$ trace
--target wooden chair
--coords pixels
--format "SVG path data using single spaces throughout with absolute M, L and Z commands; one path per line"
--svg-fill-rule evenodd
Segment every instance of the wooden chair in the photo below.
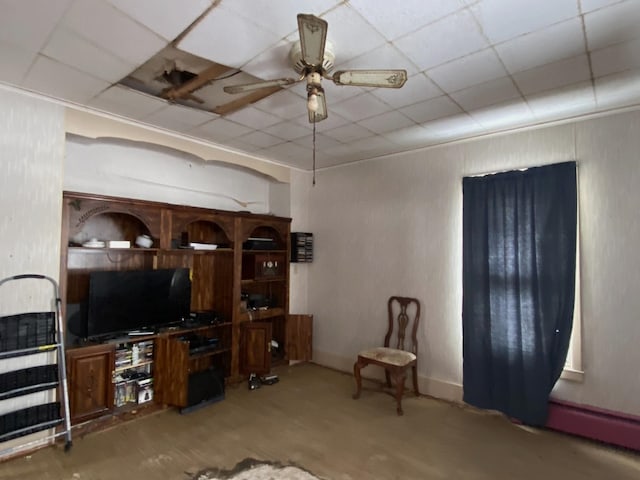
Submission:
M 392 379 L 395 386 L 395 394 L 398 415 L 403 415 L 401 402 L 404 391 L 407 369 L 411 366 L 412 372 L 413 386 L 416 396 L 420 395 L 418 386 L 417 369 L 417 332 L 420 316 L 420 302 L 415 298 L 392 296 L 388 301 L 388 328 L 384 342 L 384 347 L 376 347 L 359 352 L 357 359 L 354 365 L 354 373 L 357 389 L 352 398 L 359 399 L 362 387 L 361 369 L 371 364 L 380 366 L 385 369 L 386 384 L 388 388 L 392 388 Z M 394 348 L 390 346 L 396 322 L 398 328 Z M 410 344 L 405 348 L 406 327 L 410 327 Z

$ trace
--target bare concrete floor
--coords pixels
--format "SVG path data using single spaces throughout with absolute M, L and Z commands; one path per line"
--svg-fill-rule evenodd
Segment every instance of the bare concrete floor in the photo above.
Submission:
M 637 480 L 640 476 L 640 455 L 603 446 L 551 432 L 518 428 L 501 417 L 426 398 L 407 397 L 403 402 L 405 416 L 397 417 L 393 398 L 367 389 L 357 401 L 350 398 L 354 388 L 353 377 L 312 364 L 278 368 L 280 383 L 249 392 L 245 384 L 228 388 L 226 400 L 183 416 L 171 409 L 111 429 L 74 438 L 74 447 L 68 454 L 60 447 L 45 448 L 28 457 L 0 463 L 0 478 L 4 480 L 52 479 L 61 480 L 187 479 L 193 473 L 209 467 L 230 468 L 247 457 L 296 464 L 327 480 L 374 479 L 463 479 L 467 480 L 528 479 L 596 479 Z

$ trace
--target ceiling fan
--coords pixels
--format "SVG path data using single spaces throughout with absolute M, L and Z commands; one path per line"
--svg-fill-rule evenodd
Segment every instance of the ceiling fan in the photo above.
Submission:
M 329 71 L 333 68 L 334 56 L 331 45 L 327 40 L 328 23 L 324 20 L 311 14 L 298 14 L 297 18 L 300 41 L 294 44 L 290 53 L 290 58 L 294 70 L 300 74 L 300 78 L 284 78 L 224 87 L 224 92 L 232 94 L 244 93 L 269 87 L 281 87 L 307 80 L 307 106 L 310 122 L 314 124 L 327 118 L 327 110 L 324 90 L 321 84 L 323 78 L 331 80 L 337 85 L 393 88 L 401 88 L 407 80 L 407 70 L 342 70 L 329 75 Z

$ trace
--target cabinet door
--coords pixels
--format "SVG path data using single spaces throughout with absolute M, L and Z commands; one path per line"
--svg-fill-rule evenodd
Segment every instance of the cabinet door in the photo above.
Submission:
M 114 394 L 112 378 L 115 358 L 115 345 L 100 345 L 69 350 L 67 352 L 67 361 L 71 419 L 73 424 L 108 413 L 113 409 Z
M 287 320 L 286 329 L 287 344 L 286 348 L 288 361 L 310 361 L 312 358 L 312 345 L 313 315 L 289 315 Z
M 246 322 L 242 324 L 241 351 L 241 365 L 242 373 L 246 375 L 253 373 L 260 375 L 269 374 L 271 367 L 271 349 L 272 327 L 270 322 Z

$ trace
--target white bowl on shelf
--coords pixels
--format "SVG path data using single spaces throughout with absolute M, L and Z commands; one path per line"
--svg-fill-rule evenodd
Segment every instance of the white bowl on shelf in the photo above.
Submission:
M 153 245 L 153 241 L 150 236 L 146 235 L 139 235 L 136 239 L 135 244 L 136 242 L 136 245 L 142 248 L 149 248 Z

